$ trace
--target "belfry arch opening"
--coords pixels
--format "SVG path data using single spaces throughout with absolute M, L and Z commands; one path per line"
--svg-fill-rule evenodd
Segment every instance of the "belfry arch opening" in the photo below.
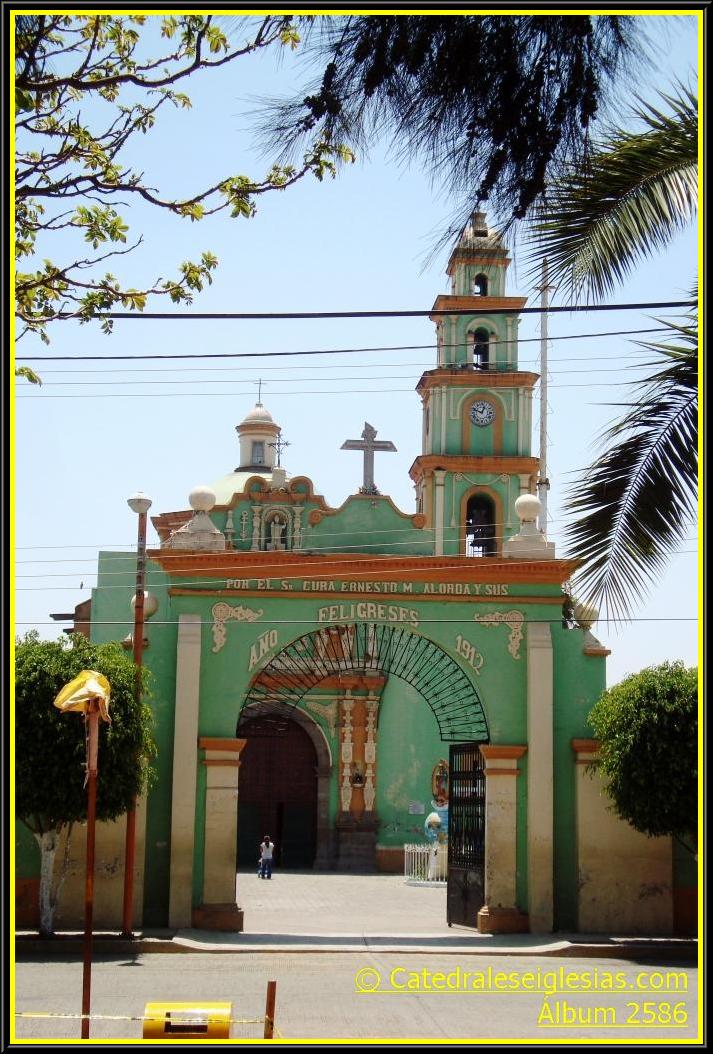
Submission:
M 476 369 L 489 369 L 490 338 L 488 331 L 480 326 L 473 334 L 473 364 Z
M 474 494 L 468 501 L 466 509 L 466 557 L 484 557 L 497 555 L 497 532 L 495 504 L 492 498 L 484 494 Z

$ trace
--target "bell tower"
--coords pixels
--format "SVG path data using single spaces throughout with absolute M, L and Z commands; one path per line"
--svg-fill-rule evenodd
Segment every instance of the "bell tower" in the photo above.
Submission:
M 531 456 L 532 396 L 538 374 L 518 370 L 518 315 L 527 299 L 505 295 L 506 274 L 511 261 L 499 234 L 488 228 L 483 212 L 473 213 L 450 256 L 447 272 L 451 280 L 450 294 L 437 296 L 431 317 L 437 332 L 437 368 L 423 374 L 417 386 L 423 405 L 422 453 L 409 470 L 417 489 L 418 511 L 426 516 L 426 526 L 433 531 L 434 555 L 459 555 L 485 558 L 502 556 L 503 545 L 520 527 L 514 503 L 521 494 L 533 492 L 538 470 L 538 459 Z

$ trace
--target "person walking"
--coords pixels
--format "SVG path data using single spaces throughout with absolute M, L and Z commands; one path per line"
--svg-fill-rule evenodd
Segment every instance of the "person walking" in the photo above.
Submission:
M 270 836 L 266 834 L 263 839 L 260 845 L 260 858 L 261 868 L 260 877 L 263 878 L 271 879 L 274 844 L 270 841 Z

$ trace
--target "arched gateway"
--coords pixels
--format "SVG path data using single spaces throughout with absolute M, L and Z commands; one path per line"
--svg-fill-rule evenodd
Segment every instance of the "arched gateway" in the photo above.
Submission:
M 459 664 L 433 641 L 405 627 L 369 622 L 329 625 L 303 635 L 279 651 L 253 678 L 241 709 L 236 734 L 247 741 L 239 787 L 238 864 L 251 864 L 251 851 L 261 836 L 260 823 L 282 843 L 283 866 L 309 866 L 372 870 L 377 867 L 377 833 L 381 824 L 377 806 L 380 752 L 378 732 L 383 690 L 389 677 L 396 677 L 416 691 L 428 705 L 437 723 L 441 741 L 487 742 L 488 734 L 485 713 L 476 688 Z M 310 705 L 331 713 L 339 735 L 336 767 L 318 761 L 308 734 L 315 742 L 314 722 L 300 704 L 315 689 L 318 696 Z M 338 809 L 334 828 L 328 822 L 329 781 L 336 776 Z M 401 855 L 383 848 L 378 863 L 387 868 L 389 855 L 394 869 L 401 866 Z M 403 752 L 416 748 L 404 729 Z M 310 778 L 310 752 L 313 768 Z

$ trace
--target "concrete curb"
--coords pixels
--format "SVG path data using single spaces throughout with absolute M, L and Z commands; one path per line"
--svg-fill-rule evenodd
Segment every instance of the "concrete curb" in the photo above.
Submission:
M 492 939 L 465 936 L 442 942 L 436 937 L 423 944 L 417 943 L 418 938 L 392 935 L 324 935 L 320 937 L 295 935 L 289 940 L 280 939 L 280 935 L 264 935 L 265 940 L 256 941 L 248 934 L 225 934 L 223 940 L 215 941 L 215 935 L 202 931 L 194 936 L 182 931 L 178 934 L 156 937 L 141 935 L 129 940 L 118 935 L 101 934 L 94 937 L 93 946 L 95 954 L 129 956 L 157 953 L 184 954 L 331 954 L 362 953 L 438 955 L 450 954 L 529 957 L 604 958 L 627 960 L 670 960 L 697 963 L 698 943 L 695 939 L 644 938 L 599 940 L 576 940 L 562 939 L 546 943 L 518 942 L 511 938 L 507 944 L 495 944 Z M 16 934 L 15 957 L 49 958 L 63 956 L 82 957 L 82 934 L 61 934 L 53 939 L 41 939 L 30 933 Z

